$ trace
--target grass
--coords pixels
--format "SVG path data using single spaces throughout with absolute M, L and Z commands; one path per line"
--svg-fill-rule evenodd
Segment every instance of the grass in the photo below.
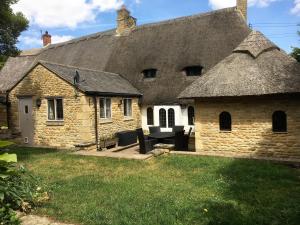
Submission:
M 6 147 L 11 145 L 15 143 L 12 142 L 3 140 L 0 140 L 0 148 Z
M 300 187 L 299 170 L 266 162 L 247 160 L 237 160 L 225 158 L 177 156 L 172 155 L 156 158 L 149 161 L 138 161 L 76 156 L 53 150 L 11 147 L 18 155 L 20 162 L 48 185 L 51 190 L 51 200 L 39 208 L 35 213 L 49 216 L 62 221 L 91 225 L 101 224 L 126 225 L 207 225 L 223 224 L 238 225 L 270 224 L 274 225 L 293 224 L 298 225 L 300 220 Z

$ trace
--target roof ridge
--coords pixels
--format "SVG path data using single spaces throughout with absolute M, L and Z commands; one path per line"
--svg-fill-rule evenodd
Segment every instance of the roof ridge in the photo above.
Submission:
M 116 75 L 120 76 L 120 74 L 104 71 L 100 70 L 90 69 L 83 67 L 79 67 L 63 64 L 55 63 L 43 60 L 39 60 L 38 63 L 43 64 L 41 65 L 47 64 L 59 66 L 63 67 L 76 69 L 81 70 L 94 72 L 98 72 L 114 75 Z
M 162 21 L 145 24 L 140 25 L 135 28 L 134 30 L 136 30 L 144 28 L 152 27 L 160 25 L 165 25 L 169 24 L 183 21 L 187 19 L 194 19 L 212 15 L 224 12 L 231 12 L 236 10 L 236 7 L 227 7 L 229 8 L 225 8 L 211 11 L 200 13 L 195 14 L 187 16 L 184 16 L 176 18 L 164 20 Z

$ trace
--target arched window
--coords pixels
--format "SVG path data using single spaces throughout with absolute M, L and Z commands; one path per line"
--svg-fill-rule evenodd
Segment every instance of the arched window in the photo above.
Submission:
M 166 126 L 166 110 L 164 109 L 160 109 L 159 112 L 159 121 L 160 127 L 161 127 L 165 128 Z
M 168 127 L 174 127 L 175 125 L 175 113 L 174 109 L 170 108 L 169 110 L 168 108 Z
M 194 107 L 190 106 L 188 108 L 188 125 L 194 125 L 194 118 L 195 116 L 194 111 Z
M 147 110 L 147 125 L 154 125 L 153 109 L 152 107 L 148 107 Z
M 287 117 L 285 112 L 281 111 L 275 111 L 272 116 L 272 126 L 273 132 L 287 132 Z
M 232 122 L 230 113 L 226 112 L 222 112 L 219 116 L 219 120 L 220 128 L 221 131 L 231 131 L 232 127 Z

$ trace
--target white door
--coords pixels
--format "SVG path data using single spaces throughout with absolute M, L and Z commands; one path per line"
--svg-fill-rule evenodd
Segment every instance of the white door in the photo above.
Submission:
M 32 115 L 33 117 L 32 108 L 32 99 L 31 97 L 27 97 L 25 98 L 20 98 L 19 101 L 19 107 L 20 127 L 21 133 L 23 140 L 23 141 L 25 144 L 32 145 L 33 143 L 33 120 Z

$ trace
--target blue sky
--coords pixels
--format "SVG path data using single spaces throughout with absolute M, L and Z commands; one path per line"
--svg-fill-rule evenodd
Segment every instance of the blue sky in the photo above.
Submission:
M 30 26 L 28 30 L 20 36 L 18 47 L 22 49 L 27 49 L 41 47 L 40 32 L 47 30 L 53 37 L 53 42 L 59 42 L 89 34 L 113 28 L 116 26 L 116 9 L 125 4 L 130 10 L 133 16 L 137 18 L 139 24 L 154 22 L 164 20 L 211 11 L 212 10 L 235 5 L 236 0 L 50 0 L 20 0 L 17 4 L 13 6 L 14 11 L 21 11 L 30 19 Z M 248 21 L 253 28 L 262 32 L 280 47 L 288 52 L 291 52 L 291 46 L 299 46 L 300 37 L 297 36 L 298 24 L 300 24 L 300 0 L 248 0 L 249 4 L 248 14 Z

